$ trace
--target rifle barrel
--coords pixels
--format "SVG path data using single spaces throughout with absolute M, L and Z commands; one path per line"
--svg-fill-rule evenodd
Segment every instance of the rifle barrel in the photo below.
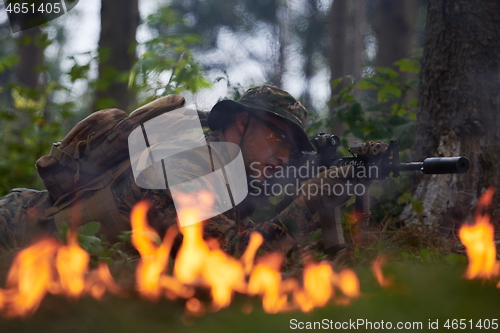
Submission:
M 400 164 L 396 166 L 397 171 L 414 171 L 419 170 L 427 174 L 439 174 L 460 173 L 464 173 L 468 171 L 469 167 L 469 160 L 465 157 L 436 157 L 432 158 L 427 158 L 422 162 L 416 162 L 406 163 Z

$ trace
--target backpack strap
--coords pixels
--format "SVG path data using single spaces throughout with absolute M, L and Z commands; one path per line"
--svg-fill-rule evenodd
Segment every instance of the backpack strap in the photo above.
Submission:
M 79 161 L 65 152 L 59 148 L 57 144 L 54 144 L 51 149 L 49 155 L 58 161 L 59 164 L 65 167 L 69 168 L 75 172 L 74 176 L 74 180 L 75 184 L 78 180 L 80 175 L 80 169 L 85 170 L 84 172 L 88 174 L 95 175 L 99 175 L 109 168 L 108 166 L 102 166 L 90 163 L 84 160 Z
M 79 163 L 71 156 L 59 148 L 59 143 L 55 143 L 51 148 L 49 155 L 58 161 L 59 164 L 65 167 L 67 167 L 75 171 L 74 180 L 74 182 L 77 182 L 79 178 Z

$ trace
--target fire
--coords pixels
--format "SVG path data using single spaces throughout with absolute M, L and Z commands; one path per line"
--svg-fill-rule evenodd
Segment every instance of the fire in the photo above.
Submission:
M 286 288 L 287 284 L 283 283 L 281 278 L 280 269 L 282 260 L 282 256 L 276 253 L 272 253 L 261 259 L 252 272 L 249 279 L 248 292 L 251 295 L 258 295 L 262 296 L 262 304 L 265 311 L 269 313 L 275 313 L 292 309 L 287 302 Z
M 146 219 L 148 203 L 142 202 L 137 204 L 132 213 L 133 243 L 140 253 L 142 260 L 138 266 L 136 273 L 138 291 L 144 296 L 151 299 L 156 299 L 165 288 L 167 297 L 171 298 L 180 297 L 189 298 L 194 294 L 193 285 L 210 286 L 213 299 L 213 309 L 215 310 L 229 306 L 234 291 L 245 292 L 245 277 L 244 264 L 217 248 L 210 249 L 215 246 L 213 241 L 211 247 L 204 241 L 202 224 L 198 222 L 180 228 L 183 237 L 183 242 L 178 252 L 172 276 L 168 274 L 165 269 L 175 234 L 170 229 L 160 247 L 154 243 L 159 238 L 154 230 L 147 225 Z M 183 202 L 185 208 L 180 211 L 185 221 L 199 221 L 200 212 L 198 208 L 193 205 L 193 198 L 186 195 Z M 212 202 L 213 196 L 202 193 L 197 196 L 205 201 L 208 207 Z M 252 249 L 244 255 L 246 261 L 253 261 Z M 257 233 L 251 238 L 253 243 L 259 243 Z M 253 255 L 257 251 L 254 245 Z M 253 240 L 256 236 L 258 240 Z
M 466 278 L 471 279 L 478 278 L 489 279 L 500 275 L 500 262 L 496 261 L 496 250 L 494 242 L 494 226 L 489 222 L 491 214 L 483 212 L 489 207 L 491 203 L 494 192 L 493 188 L 489 188 L 480 198 L 477 205 L 475 215 L 475 223 L 471 225 L 463 224 L 459 231 L 459 237 L 466 248 L 466 252 L 469 259 L 469 264 L 466 273 Z
M 384 257 L 381 256 L 376 258 L 374 262 L 372 262 L 371 267 L 373 273 L 377 281 L 381 287 L 385 288 L 389 287 L 393 285 L 393 277 L 387 277 L 383 274 L 382 267 L 385 263 L 386 262 Z
M 345 269 L 338 274 L 332 277 L 333 283 L 336 286 L 343 292 L 343 294 L 349 298 L 355 298 L 359 297 L 360 293 L 360 289 L 359 280 L 356 274 L 353 270 L 349 269 Z
M 294 279 L 283 280 L 281 274 L 282 256 L 274 252 L 259 259 L 255 266 L 254 261 L 257 250 L 263 242 L 263 237 L 258 233 L 252 233 L 246 251 L 238 260 L 219 249 L 217 240 L 203 240 L 203 223 L 197 222 L 203 214 L 200 207 L 211 207 L 213 196 L 205 191 L 196 195 L 186 195 L 180 199 L 181 207 L 178 213 L 183 221 L 191 221 L 187 225 L 179 228 L 183 236 L 183 241 L 176 258 L 172 276 L 165 271 L 172 242 L 171 234 L 167 233 L 162 245 L 157 245 L 158 235 L 147 225 L 146 218 L 148 206 L 145 202 L 137 204 L 132 213 L 133 241 L 141 256 L 142 260 L 137 269 L 136 275 L 138 291 L 145 297 L 155 299 L 162 293 L 162 289 L 171 288 L 166 294 L 169 298 L 181 297 L 189 299 L 186 305 L 187 312 L 196 315 L 205 310 L 199 300 L 193 297 L 193 287 L 201 286 L 210 288 L 212 297 L 211 309 L 214 311 L 229 306 L 235 292 L 261 296 L 264 310 L 269 313 L 275 313 L 297 309 L 308 312 L 317 307 L 325 306 L 334 294 L 335 287 L 341 290 L 343 294 L 349 298 L 359 297 L 359 282 L 355 273 L 349 269 L 336 274 L 327 262 L 307 265 L 304 271 L 304 287 L 300 287 L 298 281 Z M 197 205 L 198 200 L 204 201 L 201 206 Z
M 243 254 L 241 258 L 241 260 L 243 263 L 244 267 L 244 271 L 247 275 L 252 271 L 254 259 L 257 251 L 260 246 L 261 246 L 263 242 L 263 238 L 261 234 L 257 232 L 252 232 L 251 237 L 247 248 Z
M 137 265 L 136 273 L 137 289 L 143 296 L 152 300 L 158 299 L 160 295 L 162 287 L 161 282 L 165 282 L 160 278 L 167 265 L 171 247 L 176 234 L 170 229 L 160 246 L 156 242 L 160 240 L 157 234 L 146 222 L 146 217 L 149 206 L 146 202 L 139 202 L 134 208 L 131 213 L 132 237 L 131 236 L 132 243 L 141 255 L 142 261 Z
M 33 313 L 39 306 L 46 293 L 51 289 L 55 287 L 54 280 L 53 263 L 59 244 L 56 240 L 45 239 L 22 251 L 18 254 L 7 276 L 7 287 L 10 288 L 2 292 L 7 316 L 20 316 Z
M 107 265 L 104 263 L 99 263 L 98 268 L 90 272 L 85 281 L 85 289 L 90 295 L 99 300 L 100 300 L 106 291 L 116 294 L 121 294 L 120 287 L 116 285 Z
M 212 194 L 203 191 L 194 197 L 186 195 L 178 212 L 183 221 L 192 221 L 185 226 L 178 228 L 183 237 L 172 271 L 168 266 L 171 250 L 178 233 L 174 227 L 168 230 L 163 240 L 147 222 L 148 202 L 138 202 L 131 213 L 132 241 L 141 258 L 136 269 L 136 289 L 144 298 L 155 301 L 162 297 L 171 299 L 182 298 L 186 300 L 185 307 L 187 316 L 200 316 L 229 306 L 235 293 L 262 297 L 262 308 L 268 313 L 276 313 L 294 310 L 309 312 L 316 308 L 325 306 L 332 301 L 345 304 L 360 296 L 359 279 L 353 270 L 345 269 L 337 273 L 328 262 L 313 262 L 309 259 L 304 268 L 301 283 L 295 278 L 283 279 L 281 272 L 283 257 L 280 253 L 272 253 L 262 256 L 255 262 L 257 251 L 264 241 L 262 235 L 255 232 L 250 235 L 249 244 L 241 258 L 236 259 L 220 249 L 218 241 L 214 239 L 204 240 L 203 235 L 203 222 L 198 222 L 203 214 L 202 207 L 209 207 L 213 202 Z M 69 232 L 66 246 L 55 239 L 43 239 L 18 253 L 8 273 L 6 289 L 0 289 L 0 309 L 7 317 L 26 316 L 35 312 L 47 293 L 64 295 L 74 299 L 87 294 L 99 300 L 107 292 L 120 294 L 120 288 L 114 281 L 107 264 L 101 262 L 95 270 L 89 270 L 89 254 L 78 245 L 76 233 Z M 473 225 L 463 225 L 458 234 L 466 247 L 469 263 L 466 273 L 468 279 L 478 278 L 487 279 L 500 276 L 500 262 L 496 260 L 493 225 L 489 222 L 490 216 L 486 211 L 490 204 L 494 191 L 490 188 L 479 200 Z M 379 256 L 372 264 L 373 273 L 382 288 L 393 285 L 393 279 L 384 276 L 382 269 L 385 259 Z M 210 306 L 195 297 L 195 288 L 210 288 L 212 300 Z M 244 306 L 244 312 L 251 312 L 251 306 Z M 201 199 L 203 206 L 196 205 Z
M 328 304 L 335 295 L 336 288 L 349 300 L 360 296 L 359 280 L 353 271 L 346 269 L 336 274 L 328 262 L 308 263 L 304 268 L 302 285 L 294 278 L 283 279 L 281 272 L 283 256 L 275 252 L 260 257 L 254 265 L 256 253 L 264 240 L 261 234 L 255 232 L 250 235 L 249 245 L 239 260 L 220 250 L 218 240 L 203 240 L 203 223 L 198 222 L 203 212 L 195 203 L 201 200 L 207 208 L 213 203 L 213 197 L 209 192 L 197 193 L 196 198 L 186 195 L 179 213 L 183 221 L 194 222 L 179 229 L 184 239 L 178 251 L 173 270 L 169 271 L 169 256 L 178 232 L 174 228 L 168 230 L 162 242 L 157 232 L 147 224 L 148 202 L 138 202 L 131 213 L 132 243 L 141 257 L 136 269 L 136 289 L 144 298 L 154 301 L 161 297 L 186 299 L 185 307 L 187 315 L 200 316 L 209 311 L 215 311 L 229 306 L 235 293 L 262 297 L 262 308 L 269 313 L 297 310 L 308 312 Z M 95 270 L 89 270 L 89 254 L 79 246 L 74 232 L 69 232 L 67 246 L 53 239 L 44 239 L 21 251 L 15 258 L 7 279 L 7 290 L 0 289 L 0 308 L 8 316 L 26 316 L 35 312 L 46 294 L 63 294 L 71 298 L 78 298 L 86 293 L 99 300 L 107 292 L 119 294 L 121 289 L 114 281 L 106 264 L 101 262 Z M 213 303 L 209 307 L 194 296 L 196 287 L 210 288 Z
M 174 274 L 180 282 L 187 284 L 192 284 L 201 278 L 202 272 L 205 265 L 205 260 L 209 254 L 210 250 L 207 244 L 203 239 L 203 233 L 202 224 L 199 218 L 201 212 L 195 206 L 189 195 L 185 195 L 183 202 L 183 207 L 178 214 L 184 218 L 185 221 L 194 221 L 186 226 L 180 228 L 183 235 L 183 242 L 178 252 L 174 269 Z M 203 200 L 211 201 L 211 195 L 202 195 Z
M 78 245 L 75 234 L 70 232 L 68 236 L 68 244 L 64 245 L 54 239 L 44 239 L 19 252 L 15 258 L 7 277 L 7 290 L 0 289 L 0 309 L 5 311 L 6 316 L 10 317 L 30 315 L 36 311 L 44 297 L 47 293 L 58 294 L 64 294 L 72 298 L 80 297 L 86 290 L 94 297 L 99 298 L 106 290 L 117 293 L 119 289 L 114 283 L 107 266 L 101 266 L 87 278 L 89 258 L 89 254 Z M 100 291 L 96 290 L 96 286 L 100 286 Z
M 85 279 L 88 269 L 89 257 L 88 253 L 79 246 L 75 235 L 71 231 L 68 235 L 68 245 L 59 247 L 56 258 L 56 269 L 59 274 L 61 291 L 74 298 L 79 297 L 83 292 L 85 288 Z
M 317 307 L 325 306 L 334 293 L 333 284 L 335 274 L 329 264 L 325 262 L 317 264 L 310 264 L 306 266 L 304 273 L 304 280 L 303 282 L 304 286 L 303 290 L 297 290 L 294 296 L 302 311 L 308 312 Z

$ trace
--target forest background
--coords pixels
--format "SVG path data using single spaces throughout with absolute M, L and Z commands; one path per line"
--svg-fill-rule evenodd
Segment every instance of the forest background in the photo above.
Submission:
M 0 18 L 0 195 L 5 195 L 13 187 L 44 188 L 34 166 L 36 159 L 50 151 L 51 143 L 59 141 L 79 121 L 96 110 L 113 107 L 129 111 L 160 96 L 176 93 L 183 94 L 200 109 L 207 111 L 221 98 L 237 98 L 250 86 L 266 83 L 284 88 L 300 99 L 311 113 L 308 131 L 312 138 L 319 131 L 335 133 L 343 139 L 342 152 L 356 140 L 399 141 L 402 161 L 421 160 L 430 156 L 467 156 L 471 162 L 471 170 L 466 176 L 448 175 L 432 176 L 414 175 L 388 179 L 372 187 L 371 198 L 374 209 L 371 222 L 384 230 L 418 224 L 452 237 L 458 225 L 469 218 L 479 195 L 488 187 L 498 185 L 500 152 L 497 127 L 500 104 L 498 3 L 484 0 L 447 2 L 416 0 L 300 0 L 172 1 L 102 0 L 100 10 L 100 31 L 97 46 L 83 52 L 73 52 L 81 42 L 89 44 L 87 33 L 93 29 L 85 20 L 86 3 L 81 2 L 69 13 L 47 24 L 13 34 L 3 7 Z M 493 221 L 497 223 L 499 198 L 496 194 L 493 201 Z
M 265 315 L 257 308 L 252 315 L 242 315 L 241 308 L 246 300 L 238 297 L 233 307 L 198 319 L 192 327 L 182 321 L 184 303 L 165 301 L 153 304 L 130 299 L 107 298 L 102 304 L 87 298 L 75 303 L 54 296 L 43 303 L 39 312 L 29 321 L 0 319 L 4 331 L 49 332 L 130 331 L 171 328 L 176 331 L 280 331 L 289 326 L 290 315 L 302 320 L 365 318 L 375 320 L 427 321 L 460 318 L 497 318 L 499 289 L 492 284 L 461 280 L 467 261 L 465 250 L 455 233 L 462 223 L 471 220 L 478 197 L 488 188 L 500 186 L 500 5 L 494 0 L 182 0 L 104 0 L 82 1 L 67 14 L 44 25 L 13 34 L 0 0 L 0 196 L 17 187 L 44 189 L 33 163 L 48 152 L 53 142 L 60 141 L 77 122 L 98 109 L 116 107 L 129 111 L 160 96 L 179 93 L 205 112 L 221 98 L 238 98 L 248 87 L 266 83 L 284 88 L 302 101 L 312 114 L 307 130 L 312 139 L 320 130 L 343 138 L 342 153 L 355 141 L 399 139 L 402 162 L 419 161 L 431 156 L 467 156 L 471 170 L 465 175 L 404 175 L 372 184 L 370 195 L 373 211 L 367 243 L 357 244 L 350 238 L 348 250 L 333 261 L 334 266 L 352 266 L 359 274 L 363 296 L 349 307 L 329 306 L 309 314 Z M 96 227 L 91 233 L 79 235 L 82 246 L 90 252 L 93 260 L 115 261 L 113 273 L 119 283 L 133 279 L 130 257 L 121 253 L 95 236 Z M 395 287 L 383 291 L 371 274 L 370 263 L 382 253 L 390 258 L 384 272 L 394 275 Z M 500 196 L 495 193 L 490 210 L 498 239 Z M 321 257 L 320 232 L 312 233 L 313 253 Z M 345 236 L 354 235 L 349 222 L 352 201 L 345 210 Z M 14 253 L 2 253 L 0 267 L 6 273 Z M 272 207 L 267 207 L 257 219 L 266 217 Z

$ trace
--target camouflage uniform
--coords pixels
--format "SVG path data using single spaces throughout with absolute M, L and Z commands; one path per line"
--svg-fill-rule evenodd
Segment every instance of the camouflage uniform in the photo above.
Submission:
M 309 231 L 309 221 L 312 215 L 305 204 L 298 200 L 293 202 L 276 217 L 269 221 L 258 223 L 251 221 L 248 215 L 253 210 L 247 206 L 253 204 L 252 199 L 249 194 L 248 198 L 234 209 L 212 218 L 205 222 L 205 235 L 219 240 L 222 250 L 238 255 L 242 253 L 248 245 L 250 232 L 257 231 L 263 235 L 265 240 L 263 249 L 267 251 L 285 251 L 289 249 L 294 239 L 299 239 L 305 236 Z M 151 190 L 137 187 L 131 172 L 126 180 L 113 189 L 114 198 L 134 198 L 131 200 L 123 201 L 118 205 L 119 209 L 125 212 L 129 212 L 133 203 L 139 200 L 146 199 L 153 205 L 148 215 L 149 223 L 157 230 L 163 233 L 170 227 L 176 225 L 176 212 L 173 200 L 168 190 Z M 179 167 L 186 175 L 187 181 L 191 170 L 197 170 L 194 174 L 198 177 L 200 165 L 195 158 L 186 158 Z M 207 137 L 207 143 L 216 142 L 224 142 L 224 137 L 221 131 L 215 131 Z
M 0 247 L 11 249 L 25 246 L 32 241 L 33 237 L 38 237 L 44 234 L 48 234 L 56 230 L 52 222 L 43 218 L 45 209 L 50 208 L 52 204 L 48 191 L 39 191 L 21 188 L 17 188 L 12 190 L 10 194 L 0 198 Z
M 255 204 L 250 196 L 235 208 L 215 217 L 205 221 L 205 235 L 219 240 L 222 249 L 238 256 L 246 249 L 251 232 L 256 231 L 262 234 L 265 240 L 262 248 L 266 251 L 287 251 L 294 243 L 307 235 L 311 227 L 311 212 L 303 201 L 295 200 L 270 221 L 255 223 L 249 218 Z M 313 149 L 303 129 L 307 111 L 301 104 L 287 93 L 277 88 L 266 86 L 249 89 L 238 102 L 227 100 L 216 103 L 207 121 L 213 132 L 205 138 L 209 146 L 211 142 L 226 142 L 221 127 L 228 112 L 246 110 L 250 112 L 268 112 L 288 123 L 293 128 L 298 137 L 300 150 L 309 150 Z M 0 245 L 16 245 L 26 239 L 27 229 L 31 235 L 32 231 L 49 233 L 55 230 L 54 222 L 43 220 L 43 211 L 52 205 L 47 191 L 24 190 L 16 191 L 0 199 Z M 176 225 L 176 210 L 169 190 L 154 190 L 141 188 L 137 186 L 131 171 L 126 173 L 125 177 L 111 189 L 121 216 L 127 216 L 136 202 L 146 199 L 153 205 L 148 215 L 149 223 L 162 234 L 170 227 Z M 182 160 L 177 167 L 189 180 L 191 171 L 197 170 L 196 175 L 200 175 L 200 168 L 211 168 L 210 163 L 191 157 Z
M 265 251 L 287 251 L 295 241 L 305 236 L 309 231 L 309 222 L 311 218 L 311 213 L 305 204 L 297 200 L 293 202 L 277 216 L 269 221 L 258 223 L 254 223 L 247 214 L 253 210 L 245 207 L 252 204 L 251 198 L 235 208 L 205 222 L 205 235 L 219 240 L 222 249 L 232 254 L 239 255 L 246 249 L 251 232 L 258 231 L 263 235 L 265 241 L 262 247 Z M 47 191 L 39 191 L 24 189 L 16 189 L 11 193 L 0 200 L 0 243 L 9 247 L 24 244 L 33 234 L 42 232 L 49 233 L 55 230 L 53 223 L 42 219 L 44 210 L 51 207 L 52 203 Z M 120 213 L 128 215 L 136 202 L 145 199 L 149 201 L 152 206 L 148 215 L 149 223 L 162 234 L 170 227 L 176 225 L 176 212 L 173 200 L 168 190 L 153 190 L 140 188 L 136 185 L 132 172 L 128 172 L 124 179 L 112 189 Z M 185 163 L 180 166 L 187 173 L 193 169 L 198 169 L 201 165 L 194 163 L 195 159 L 185 159 Z M 207 143 L 224 141 L 224 137 L 221 131 L 216 131 L 207 136 Z

